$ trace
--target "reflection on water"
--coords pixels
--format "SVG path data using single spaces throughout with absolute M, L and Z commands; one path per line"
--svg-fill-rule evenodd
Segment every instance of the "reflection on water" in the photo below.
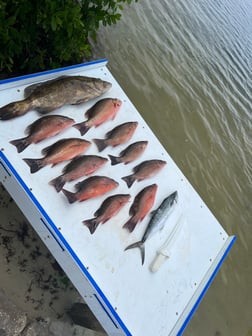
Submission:
M 133 5 L 123 12 L 122 20 L 116 26 L 101 29 L 95 51 L 96 58 L 106 57 L 109 61 L 108 66 L 116 78 L 172 157 L 210 208 L 227 232 L 237 236 L 236 243 L 186 330 L 184 335 L 219 335 L 226 336 L 249 335 L 251 331 L 252 283 L 252 228 L 251 223 L 252 201 L 252 104 L 251 93 L 252 89 L 251 70 L 252 45 L 251 41 L 252 31 L 252 2 L 248 0 L 226 0 L 220 1 L 200 0 L 161 0 L 157 2 L 146 0 Z

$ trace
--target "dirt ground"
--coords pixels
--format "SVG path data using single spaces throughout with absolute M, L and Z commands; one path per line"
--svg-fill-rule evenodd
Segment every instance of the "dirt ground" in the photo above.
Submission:
M 72 321 L 68 315 L 68 311 L 74 303 L 83 301 L 76 289 L 45 246 L 10 196 L 0 183 L 0 287 L 5 293 L 20 310 L 26 312 L 30 320 L 41 320 L 45 319 L 60 320 L 68 323 L 72 325 Z M 93 336 L 102 334 L 83 328 L 78 328 L 78 335 Z M 73 335 L 77 334 L 75 326 L 72 327 Z

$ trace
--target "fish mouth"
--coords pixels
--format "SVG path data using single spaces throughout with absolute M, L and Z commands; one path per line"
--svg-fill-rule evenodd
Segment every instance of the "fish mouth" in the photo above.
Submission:
M 120 107 L 122 105 L 122 101 L 118 99 L 113 99 L 112 103 L 113 101 L 113 106 L 116 107 Z
M 176 190 L 173 194 L 174 200 L 173 202 L 178 203 L 178 193 Z

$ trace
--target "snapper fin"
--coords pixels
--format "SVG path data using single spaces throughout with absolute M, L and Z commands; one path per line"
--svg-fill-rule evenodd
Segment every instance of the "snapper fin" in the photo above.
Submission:
M 35 173 L 36 172 L 42 168 L 46 165 L 43 160 L 44 159 L 36 159 L 24 158 L 23 160 L 27 163 L 30 168 L 30 172 L 33 173 Z
M 107 146 L 106 140 L 104 139 L 93 139 L 93 140 L 95 143 L 97 147 L 99 152 L 103 151 Z
M 131 217 L 123 226 L 123 228 L 128 229 L 129 232 L 132 232 L 135 228 L 137 224 L 137 221 L 133 218 L 135 217 Z
M 13 140 L 9 142 L 17 148 L 17 152 L 19 153 L 21 152 L 30 145 L 30 142 L 29 142 L 27 137 L 20 139 Z
M 62 189 L 62 191 L 67 198 L 69 203 L 71 204 L 75 202 L 76 200 L 76 198 L 75 193 L 69 191 L 65 189 Z
M 79 130 L 80 134 L 83 135 L 90 129 L 90 126 L 87 125 L 87 121 L 83 121 L 85 122 L 78 123 L 72 126 Z
M 110 155 L 108 155 L 111 161 L 111 165 L 116 165 L 121 163 L 120 158 L 121 157 L 117 157 L 109 154 Z
M 126 183 L 129 189 L 131 187 L 135 181 L 135 177 L 133 173 L 132 175 L 127 175 L 129 176 L 122 177 L 122 181 L 123 179 Z
M 124 251 L 135 248 L 139 248 L 140 249 L 141 257 L 142 265 L 144 264 L 145 258 L 145 246 L 143 241 L 142 240 L 137 242 L 136 242 L 128 246 L 124 249 Z
M 62 175 L 55 178 L 48 183 L 53 186 L 54 186 L 57 192 L 61 191 L 64 185 L 65 185 L 65 181 L 63 176 Z
M 97 218 L 93 218 L 91 219 L 85 220 L 81 223 L 83 223 L 83 225 L 87 226 L 91 234 L 93 234 L 97 228 L 99 224 L 99 221 L 98 223 Z
M 51 145 L 50 145 L 42 149 L 41 153 L 43 153 L 41 154 L 45 156 L 48 155 L 48 152 L 49 154 L 51 149 L 53 145 L 54 147 L 54 144 L 53 144 Z

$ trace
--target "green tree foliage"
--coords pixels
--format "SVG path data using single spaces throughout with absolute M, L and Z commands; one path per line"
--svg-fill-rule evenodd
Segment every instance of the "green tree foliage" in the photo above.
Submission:
M 121 17 L 121 13 L 124 3 L 129 4 L 136 0 L 97 0 L 93 1 L 85 0 L 0 0 L 0 72 L 21 74 L 22 73 L 29 73 L 79 63 L 91 56 L 91 48 L 88 37 L 95 39 L 100 24 L 107 25 L 115 24 Z

